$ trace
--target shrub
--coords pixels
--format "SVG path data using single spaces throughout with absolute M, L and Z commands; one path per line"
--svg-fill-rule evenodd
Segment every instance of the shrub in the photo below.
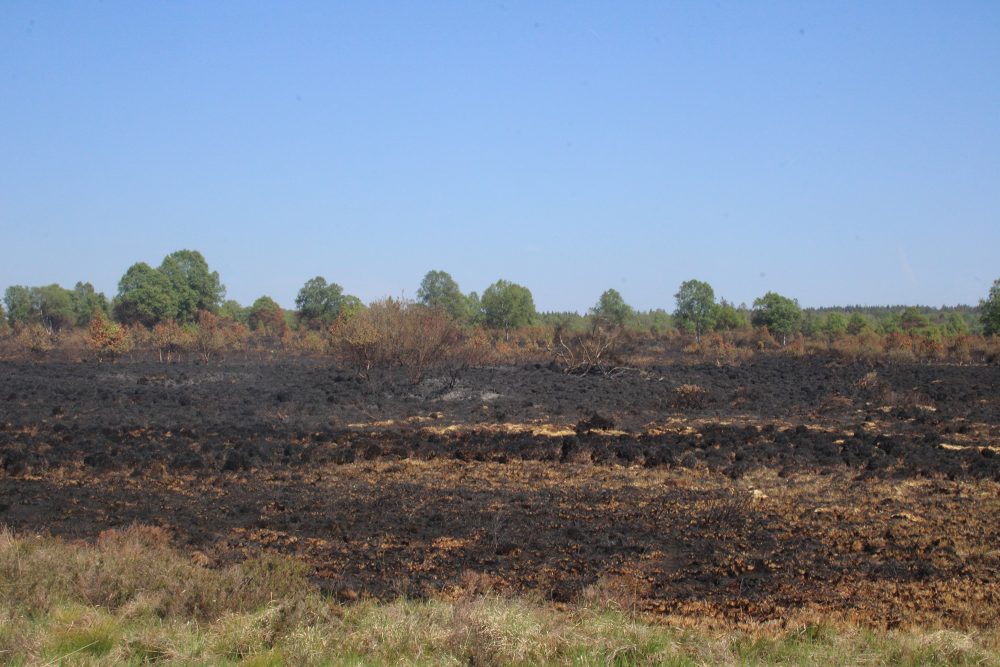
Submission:
M 110 320 L 101 310 L 94 312 L 89 325 L 88 346 L 96 352 L 99 360 L 110 360 L 116 358 L 132 349 L 132 340 L 126 327 Z
M 14 337 L 14 345 L 16 350 L 23 354 L 28 353 L 37 356 L 43 356 L 52 350 L 55 346 L 55 337 L 53 333 L 40 324 L 35 323 L 20 327 Z
M 443 366 L 452 356 L 462 340 L 461 331 L 449 314 L 442 309 L 424 306 L 390 298 L 373 303 L 366 309 L 345 320 L 341 320 L 331 328 L 334 349 L 344 362 L 364 376 L 369 377 L 372 370 L 399 367 L 404 368 L 411 382 L 419 382 L 429 370 Z
M 206 362 L 228 350 L 242 350 L 246 348 L 249 331 L 246 326 L 227 319 L 218 317 L 207 311 L 200 311 L 198 318 L 198 325 L 189 330 L 192 337 L 193 347 Z
M 913 361 L 915 358 L 912 338 L 909 334 L 899 331 L 892 331 L 886 335 L 885 340 L 886 351 L 889 359 L 893 361 Z
M 872 370 L 863 376 L 855 382 L 854 387 L 858 395 L 869 400 L 880 401 L 884 400 L 891 392 L 891 388 L 885 381 L 881 379 L 876 371 Z
M 588 333 L 577 334 L 564 332 L 561 326 L 556 328 L 555 335 L 555 361 L 564 367 L 565 372 L 583 375 L 596 372 L 607 375 L 621 369 L 623 364 L 621 360 L 621 345 L 624 334 L 622 327 L 610 325 L 597 319 Z
M 274 300 L 267 296 L 262 296 L 256 300 L 248 310 L 247 323 L 252 331 L 261 333 L 266 336 L 282 337 L 287 328 L 284 312 Z
M 328 341 L 323 332 L 312 330 L 304 330 L 292 333 L 291 329 L 287 329 L 283 341 L 285 348 L 304 354 L 319 354 L 325 351 L 328 346 Z
M 193 346 L 193 334 L 191 330 L 183 328 L 172 319 L 155 325 L 149 334 L 149 341 L 153 348 L 157 350 L 160 361 L 170 362 L 174 356 L 178 355 L 183 351 L 189 349 Z
M 703 408 L 710 402 L 711 396 L 705 389 L 698 385 L 692 384 L 684 384 L 675 388 L 671 393 L 670 405 L 674 408 L 681 409 L 699 409 Z

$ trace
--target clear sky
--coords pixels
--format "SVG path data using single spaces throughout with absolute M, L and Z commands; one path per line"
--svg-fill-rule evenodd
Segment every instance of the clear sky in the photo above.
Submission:
M 0 7 L 0 285 L 90 282 L 112 297 L 127 266 L 139 260 L 155 265 L 173 249 L 198 249 L 241 304 L 266 293 L 288 307 L 304 281 L 319 274 L 366 300 L 388 295 L 412 297 L 428 269 L 448 270 L 465 291 L 480 291 L 500 277 L 529 286 L 541 310 L 586 310 L 611 286 L 637 308 L 674 307 L 673 295 L 683 279 L 706 279 L 721 297 L 747 304 L 770 289 L 798 299 L 804 305 L 977 303 L 1000 273 L 1000 2 L 359 2 L 6 2 Z

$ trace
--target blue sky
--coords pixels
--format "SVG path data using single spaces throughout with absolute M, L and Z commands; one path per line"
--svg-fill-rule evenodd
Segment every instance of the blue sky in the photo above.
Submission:
M 248 3 L 5 2 L 0 11 L 0 285 L 91 282 L 112 297 L 127 266 L 185 248 L 201 250 L 235 299 L 245 304 L 266 293 L 289 307 L 304 281 L 319 274 L 366 300 L 388 295 L 412 297 L 426 270 L 445 269 L 469 292 L 503 278 L 529 286 L 542 310 L 585 310 L 610 286 L 639 308 L 674 307 L 673 295 L 683 279 L 702 278 L 731 302 L 748 302 L 772 289 L 806 305 L 977 303 L 1000 271 L 1000 2 L 612 3 L 468 2 Z

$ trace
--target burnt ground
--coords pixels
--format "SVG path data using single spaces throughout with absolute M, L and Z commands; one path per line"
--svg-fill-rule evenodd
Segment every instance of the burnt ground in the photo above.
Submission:
M 780 620 L 803 610 L 875 625 L 919 623 L 965 626 L 996 625 L 1000 603 L 1000 368 L 983 366 L 845 364 L 829 359 L 761 355 L 743 366 L 677 365 L 613 376 L 568 376 L 554 366 L 472 369 L 414 384 L 394 372 L 368 380 L 319 362 L 188 364 L 0 363 L 0 525 L 82 539 L 136 522 L 163 526 L 198 562 L 220 564 L 274 550 L 308 560 L 321 587 L 344 598 L 449 595 L 482 588 L 540 595 L 564 603 L 583 595 L 618 595 L 642 611 L 743 621 Z

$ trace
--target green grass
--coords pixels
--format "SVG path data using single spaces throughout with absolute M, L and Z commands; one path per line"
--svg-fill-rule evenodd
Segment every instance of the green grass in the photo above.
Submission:
M 582 603 L 559 610 L 542 602 L 492 595 L 471 596 L 457 601 L 429 600 L 361 601 L 345 605 L 319 595 L 299 562 L 271 557 L 217 570 L 196 566 L 168 547 L 164 535 L 155 529 L 136 528 L 103 536 L 97 545 L 70 544 L 55 539 L 0 532 L 0 664 L 25 665 L 484 665 L 873 665 L 980 665 L 1000 667 L 1000 632 L 992 631 L 872 631 L 861 628 L 808 625 L 780 631 L 759 628 L 750 630 L 680 629 L 628 614 L 606 605 Z

